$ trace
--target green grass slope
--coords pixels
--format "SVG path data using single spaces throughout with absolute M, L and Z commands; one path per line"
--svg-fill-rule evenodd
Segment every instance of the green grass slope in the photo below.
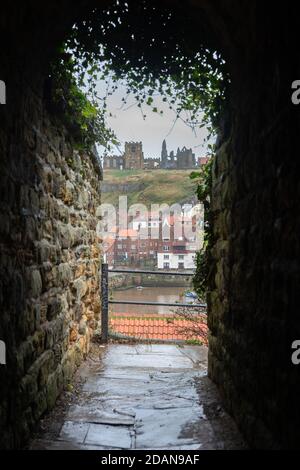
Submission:
M 175 203 L 182 203 L 192 201 L 195 197 L 196 185 L 195 181 L 190 180 L 189 176 L 192 170 L 127 170 L 123 171 L 117 170 L 106 170 L 104 173 L 104 184 L 113 185 L 111 191 L 102 193 L 102 203 L 118 204 L 119 196 L 127 195 L 129 205 L 140 203 L 144 204 L 148 206 L 152 204 L 166 204 L 171 205 Z M 123 190 L 126 186 L 126 191 Z

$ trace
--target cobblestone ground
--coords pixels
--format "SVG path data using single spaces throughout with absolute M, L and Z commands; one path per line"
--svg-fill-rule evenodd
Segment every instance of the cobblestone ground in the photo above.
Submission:
M 198 346 L 154 345 L 116 345 L 112 344 L 105 349 L 100 359 L 90 359 L 80 367 L 79 373 L 82 383 L 75 399 L 68 405 L 63 401 L 44 422 L 42 426 L 43 430 L 31 443 L 30 449 L 68 450 L 73 449 L 176 449 L 180 450 L 213 449 L 244 449 L 245 445 L 234 423 L 224 410 L 215 387 L 207 377 L 207 348 Z

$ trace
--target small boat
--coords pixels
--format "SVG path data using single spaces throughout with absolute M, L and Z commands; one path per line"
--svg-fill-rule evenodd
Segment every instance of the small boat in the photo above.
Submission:
M 141 286 L 138 286 L 136 288 L 139 290 L 141 290 L 145 287 Z
M 194 292 L 189 292 L 191 291 L 187 292 L 183 295 L 185 295 L 185 297 L 189 298 L 196 299 L 198 298 L 197 294 Z

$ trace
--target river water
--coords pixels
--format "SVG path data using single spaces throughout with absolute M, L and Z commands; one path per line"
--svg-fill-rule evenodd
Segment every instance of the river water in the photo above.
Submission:
M 125 290 L 114 290 L 112 297 L 113 300 L 118 300 L 160 302 L 164 302 L 173 303 L 177 302 L 184 303 L 190 303 L 189 299 L 185 298 L 183 294 L 187 288 L 185 287 L 145 287 L 142 289 L 138 289 L 135 287 Z M 154 314 L 152 313 L 166 314 L 173 313 L 176 307 L 152 306 L 148 306 L 140 305 L 136 306 L 128 305 L 116 305 L 112 304 L 111 309 L 112 313 Z

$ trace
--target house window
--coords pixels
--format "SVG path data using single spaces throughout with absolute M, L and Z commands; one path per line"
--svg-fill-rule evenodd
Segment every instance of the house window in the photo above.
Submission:
M 168 245 L 164 245 L 163 248 L 164 251 L 170 251 L 170 247 Z
M 185 263 L 182 262 L 178 263 L 178 269 L 184 269 L 184 264 Z
M 178 256 L 179 260 L 184 260 L 184 255 L 180 255 Z
M 169 269 L 170 265 L 169 263 L 164 263 L 163 267 L 164 265 L 164 269 Z
M 169 259 L 169 255 L 164 255 L 164 259 L 167 260 Z

